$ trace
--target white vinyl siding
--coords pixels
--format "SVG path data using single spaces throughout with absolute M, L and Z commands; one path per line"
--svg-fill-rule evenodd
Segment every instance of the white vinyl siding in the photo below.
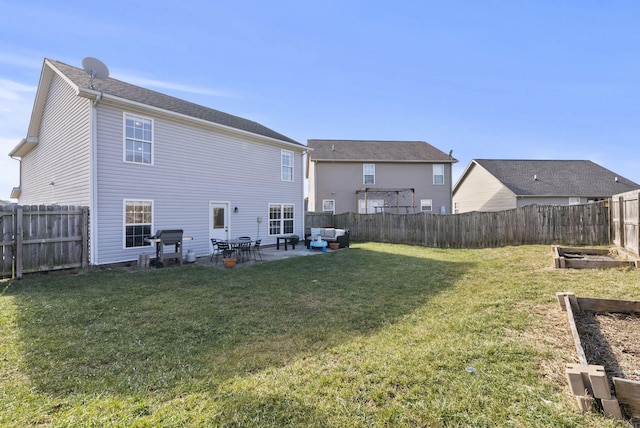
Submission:
M 183 253 L 192 248 L 198 256 L 210 254 L 209 228 L 210 224 L 209 201 L 226 201 L 231 208 L 238 206 L 238 213 L 231 212 L 229 233 L 231 237 L 247 235 L 261 238 L 263 244 L 275 244 L 275 239 L 268 236 L 269 201 L 290 201 L 294 206 L 294 227 L 303 227 L 303 204 L 302 151 L 293 150 L 294 183 L 281 181 L 281 170 L 273 165 L 281 164 L 281 147 L 266 143 L 258 137 L 253 137 L 157 117 L 153 117 L 154 168 L 145 168 L 122 161 L 122 110 L 102 101 L 98 109 L 98 169 L 97 190 L 99 217 L 98 264 L 136 260 L 141 253 L 155 254 L 153 248 L 123 248 L 122 199 L 153 201 L 153 234 L 159 229 L 183 229 L 184 235 L 194 238 L 184 243 Z M 303 229 L 296 229 L 293 233 L 303 236 Z M 257 222 L 258 216 L 266 220 L 261 224 Z
M 76 97 L 73 89 L 68 86 L 64 80 L 57 75 L 54 75 L 44 109 L 38 143 L 33 150 L 24 156 L 21 161 L 22 173 L 22 192 L 18 203 L 27 205 L 37 204 L 90 205 L 90 128 L 89 123 L 90 113 L 90 101 Z

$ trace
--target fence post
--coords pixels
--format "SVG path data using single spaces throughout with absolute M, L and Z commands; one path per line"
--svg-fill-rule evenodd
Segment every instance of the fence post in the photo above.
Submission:
M 21 279 L 23 275 L 23 207 L 16 205 L 14 210 L 15 220 L 15 225 L 14 229 L 15 237 L 14 241 L 16 246 L 15 251 L 15 275 L 16 279 Z
M 625 223 L 624 219 L 625 219 L 624 199 L 621 195 L 619 198 L 619 208 L 618 206 L 619 212 L 619 238 L 620 244 L 619 244 L 621 248 L 625 248 Z
M 82 269 L 85 270 L 88 268 L 89 258 L 89 236 L 88 232 L 89 218 L 89 211 L 88 207 L 83 207 L 82 210 L 82 259 L 81 263 L 82 265 Z
M 635 246 L 636 254 L 640 256 L 640 192 L 638 192 L 636 196 L 637 196 L 637 217 L 634 221 L 636 226 L 636 242 L 632 245 Z

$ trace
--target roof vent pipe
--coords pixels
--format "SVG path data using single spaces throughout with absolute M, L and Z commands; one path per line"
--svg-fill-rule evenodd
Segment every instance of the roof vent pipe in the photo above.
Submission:
M 537 181 L 538 177 L 537 179 L 537 175 L 534 175 L 533 179 Z

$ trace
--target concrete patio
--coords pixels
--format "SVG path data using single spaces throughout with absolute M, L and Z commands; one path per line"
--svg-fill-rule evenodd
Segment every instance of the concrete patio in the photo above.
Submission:
M 314 249 L 311 252 L 304 244 L 303 240 L 296 245 L 294 249 L 289 245 L 287 250 L 284 250 L 283 244 L 280 245 L 280 249 L 278 250 L 275 245 L 263 246 L 260 250 L 262 257 L 262 261 L 258 258 L 258 262 L 254 262 L 253 253 L 250 254 L 249 260 L 246 260 L 241 263 L 239 261 L 234 268 L 241 268 L 261 263 L 272 261 L 285 259 L 295 257 L 302 257 L 323 254 L 320 249 Z M 210 260 L 210 256 L 196 258 L 194 265 L 216 267 L 222 269 L 224 268 L 222 256 L 219 256 L 217 265 L 214 256 L 213 260 Z M 327 249 L 327 253 L 335 251 L 342 251 L 346 248 L 341 248 L 343 249 L 335 250 Z M 192 263 L 184 263 L 186 266 Z

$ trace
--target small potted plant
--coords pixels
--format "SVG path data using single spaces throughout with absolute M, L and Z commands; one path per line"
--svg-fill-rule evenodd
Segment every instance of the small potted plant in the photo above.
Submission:
M 227 258 L 223 258 L 223 263 L 225 268 L 231 268 L 235 267 L 236 263 L 237 263 L 237 259 L 232 257 L 225 257 Z

